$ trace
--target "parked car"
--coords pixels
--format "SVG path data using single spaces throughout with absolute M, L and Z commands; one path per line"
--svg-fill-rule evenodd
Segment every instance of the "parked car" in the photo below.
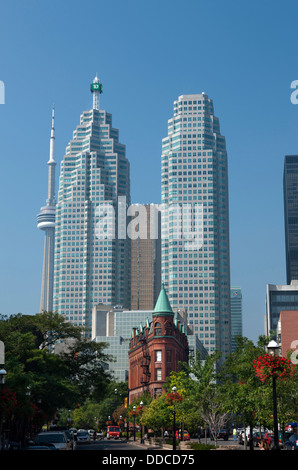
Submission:
M 259 432 L 254 432 L 253 435 L 253 445 L 256 447 L 258 447 L 258 445 L 260 441 L 261 437 Z
M 97 437 L 99 440 L 103 440 L 104 438 L 104 433 L 100 431 L 97 433 Z
M 119 426 L 108 426 L 107 429 L 107 439 L 113 438 L 115 439 L 119 439 L 120 437 L 121 431 Z
M 67 429 L 62 432 L 64 432 L 71 443 L 72 449 L 75 450 L 76 446 L 76 441 L 74 435 L 72 431 L 68 429 Z
M 285 448 L 288 450 L 298 450 L 298 435 L 294 434 L 293 433 L 285 443 Z
M 274 444 L 274 433 L 272 432 L 267 432 L 262 436 L 264 440 L 268 443 L 269 447 Z
M 76 446 L 76 441 L 74 433 L 75 430 L 77 429 L 71 428 L 62 427 L 54 425 L 52 427 L 51 425 L 49 431 L 52 432 L 63 432 L 66 434 L 67 438 L 71 443 L 72 449 L 75 450 Z
M 44 450 L 59 450 L 53 445 L 55 444 L 39 445 L 33 445 L 33 444 L 22 448 L 22 450 L 26 450 L 24 451 L 30 450 L 28 451 L 35 450 L 39 451 Z
M 77 429 L 75 428 L 70 428 L 69 431 L 73 434 L 75 441 L 76 439 L 77 433 Z
M 188 432 L 189 431 L 184 430 L 183 436 L 183 440 L 185 441 L 190 440 L 190 436 Z M 178 431 L 176 431 L 176 436 L 175 434 L 176 439 L 181 441 L 182 434 L 181 430 L 179 430 L 179 434 L 178 436 Z
M 284 448 L 285 446 L 285 444 L 293 434 L 293 432 L 287 431 L 283 432 L 279 432 L 279 444 L 281 448 Z
M 221 439 L 228 440 L 229 438 L 229 431 L 225 429 L 221 430 L 220 430 L 218 438 Z
M 228 440 L 229 438 L 229 431 L 227 430 L 221 430 L 218 432 L 217 439 L 221 439 Z M 214 440 L 214 436 L 212 432 L 210 434 L 210 439 L 213 440 Z
M 86 430 L 79 430 L 77 433 L 77 444 L 90 444 L 91 442 L 90 435 L 88 431 Z
M 249 429 L 246 429 L 246 431 L 242 430 L 242 432 L 241 430 L 238 436 L 238 443 L 242 445 L 244 445 L 245 437 L 245 433 L 246 435 L 247 444 L 249 444 L 250 440 L 250 433 Z
M 42 445 L 53 444 L 57 450 L 72 450 L 72 445 L 71 441 L 67 438 L 66 434 L 62 431 L 56 432 L 48 431 L 50 432 L 42 432 L 37 435 L 34 442 L 34 445 Z
M 210 430 L 208 429 L 201 429 L 196 435 L 196 437 L 201 438 L 205 438 L 205 437 L 209 438 L 210 436 Z

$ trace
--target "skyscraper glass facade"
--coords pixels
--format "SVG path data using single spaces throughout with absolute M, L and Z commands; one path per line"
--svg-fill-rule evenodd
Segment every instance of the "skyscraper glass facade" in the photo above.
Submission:
M 284 167 L 284 207 L 285 229 L 286 266 L 287 283 L 289 286 L 292 280 L 298 280 L 298 155 L 291 155 L 289 156 L 285 156 Z
M 281 311 L 298 310 L 298 280 L 293 280 L 290 285 L 281 285 L 267 284 L 266 289 L 266 304 L 265 327 L 265 335 L 268 336 L 273 332 L 276 333 L 279 318 Z
M 227 155 L 225 139 L 220 132 L 219 119 L 214 115 L 213 102 L 206 94 L 182 95 L 174 103 L 174 115 L 168 122 L 168 135 L 162 140 L 162 167 L 161 171 L 162 207 L 169 208 L 173 205 L 179 205 L 183 210 L 184 206 L 191 205 L 194 213 L 197 208 L 200 245 L 188 247 L 184 239 L 177 236 L 177 220 L 173 219 L 173 214 L 168 210 L 166 219 L 162 211 L 162 278 L 173 309 L 186 308 L 188 313 L 188 323 L 208 351 L 221 350 L 224 356 L 230 352 L 231 344 L 230 301 L 229 215 Z M 188 217 L 183 215 L 181 227 L 182 232 Z
M 232 348 L 232 352 L 234 352 L 236 347 L 236 343 L 235 338 L 240 335 L 241 336 L 243 335 L 242 326 L 242 291 L 240 287 L 232 287 L 230 292 L 231 296 L 231 334 Z
M 129 163 L 125 155 L 125 146 L 119 142 L 119 131 L 112 127 L 112 115 L 103 110 L 93 109 L 83 113 L 71 140 L 68 145 L 61 166 L 56 217 L 55 257 L 54 268 L 54 310 L 76 325 L 84 325 L 90 334 L 91 329 L 92 307 L 97 304 L 120 304 L 129 309 L 130 303 L 130 244 L 127 238 L 118 236 L 118 218 L 119 196 L 128 206 L 130 202 L 130 188 Z

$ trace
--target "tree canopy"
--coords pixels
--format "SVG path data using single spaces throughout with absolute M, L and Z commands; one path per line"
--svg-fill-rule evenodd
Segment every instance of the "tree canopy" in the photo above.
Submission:
M 31 409 L 32 416 L 38 407 L 41 414 L 49 419 L 53 417 L 58 407 L 73 408 L 76 404 L 84 402 L 88 398 L 98 400 L 104 396 L 107 385 L 112 379 L 105 369 L 104 364 L 113 360 L 111 356 L 104 354 L 105 343 L 98 343 L 87 340 L 82 328 L 71 325 L 61 316 L 55 313 L 46 312 L 35 315 L 24 315 L 18 314 L 10 317 L 0 316 L 0 339 L 5 343 L 5 368 L 7 372 L 6 387 L 15 392 L 18 405 L 14 411 L 15 415 L 21 414 L 23 409 Z M 57 345 L 66 347 L 60 347 L 59 353 L 55 355 L 55 349 Z

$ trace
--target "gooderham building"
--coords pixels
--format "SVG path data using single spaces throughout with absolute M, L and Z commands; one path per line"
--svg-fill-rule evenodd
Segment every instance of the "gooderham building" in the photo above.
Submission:
M 163 392 L 166 380 L 172 371 L 177 371 L 179 361 L 188 362 L 188 343 L 185 325 L 176 318 L 169 302 L 167 294 L 163 286 L 162 287 L 152 315 L 152 321 L 147 320 L 146 325 L 139 328 L 133 328 L 132 335 L 129 346 L 129 403 L 145 392 L 149 392 L 154 398 Z

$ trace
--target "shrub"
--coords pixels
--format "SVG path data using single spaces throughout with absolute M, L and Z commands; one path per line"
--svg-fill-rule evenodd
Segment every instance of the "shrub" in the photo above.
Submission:
M 209 444 L 194 443 L 190 443 L 190 446 L 192 450 L 207 450 L 216 449 L 217 447 L 215 445 Z

